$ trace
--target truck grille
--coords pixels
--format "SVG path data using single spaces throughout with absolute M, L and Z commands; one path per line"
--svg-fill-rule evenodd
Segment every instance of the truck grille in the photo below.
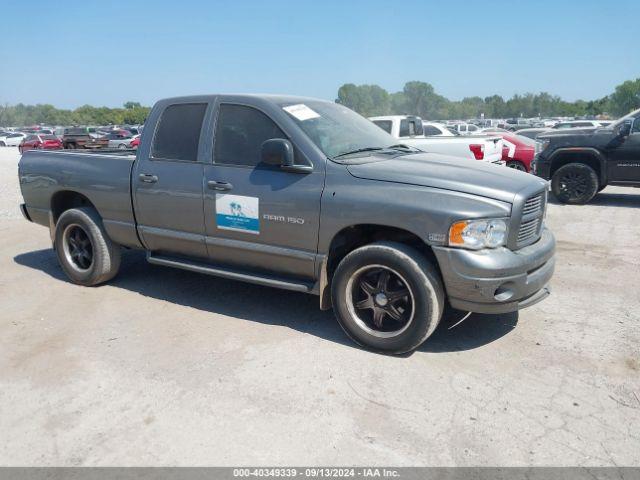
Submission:
M 542 192 L 528 198 L 523 204 L 521 216 L 521 220 L 516 239 L 517 247 L 522 247 L 531 244 L 538 240 L 541 232 L 545 208 L 546 208 L 546 192 Z
M 535 218 L 530 220 L 522 222 L 519 230 L 517 240 L 518 244 L 525 243 L 533 237 L 537 236 L 540 224 L 540 218 Z
M 532 214 L 537 213 L 542 209 L 543 203 L 543 195 L 539 194 L 526 200 L 523 209 L 522 215 L 525 216 Z

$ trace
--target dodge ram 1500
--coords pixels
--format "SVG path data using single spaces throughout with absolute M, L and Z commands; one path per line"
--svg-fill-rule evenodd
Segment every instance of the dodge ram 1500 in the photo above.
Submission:
M 375 350 L 399 354 L 417 348 L 436 328 L 446 305 L 464 311 L 491 313 L 511 312 L 538 302 L 549 293 L 548 284 L 553 272 L 555 240 L 543 222 L 547 200 L 546 181 L 511 169 L 419 151 L 403 144 L 355 112 L 335 103 L 299 97 L 256 95 L 210 95 L 166 99 L 156 103 L 149 116 L 137 152 L 27 151 L 19 163 L 23 215 L 30 221 L 49 227 L 55 252 L 66 275 L 77 284 L 91 286 L 110 280 L 118 271 L 122 248 L 143 249 L 151 263 L 318 295 L 321 309 L 333 308 L 341 326 L 355 342 Z

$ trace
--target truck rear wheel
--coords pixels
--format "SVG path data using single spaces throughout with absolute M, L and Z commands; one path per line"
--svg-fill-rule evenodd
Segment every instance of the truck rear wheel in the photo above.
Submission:
M 432 334 L 441 319 L 444 306 L 444 290 L 438 273 L 432 264 L 417 250 L 403 244 L 392 242 L 376 242 L 352 251 L 341 261 L 334 274 L 332 284 L 332 302 L 339 323 L 347 334 L 357 343 L 370 349 L 386 353 L 399 354 L 414 350 Z
M 117 274 L 120 264 L 121 256 L 120 247 L 112 242 L 106 233 L 99 214 L 92 208 L 84 207 L 67 210 L 60 217 L 55 227 L 54 245 L 59 262 L 63 270 L 72 282 L 86 286 L 93 286 L 108 281 Z
M 553 193 L 558 200 L 563 203 L 574 204 L 585 204 L 593 198 L 597 192 L 599 187 L 599 182 L 598 177 L 593 168 L 588 165 L 581 163 L 570 163 L 559 168 L 553 175 L 551 185 Z

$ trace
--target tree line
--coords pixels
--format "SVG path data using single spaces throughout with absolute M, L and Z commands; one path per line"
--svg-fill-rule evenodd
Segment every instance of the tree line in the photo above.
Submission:
M 619 84 L 610 95 L 596 100 L 568 102 L 546 92 L 518 94 L 506 100 L 498 94 L 483 98 L 478 96 L 466 97 L 459 101 L 452 101 L 437 93 L 431 84 L 419 81 L 406 82 L 402 91 L 390 93 L 378 85 L 366 85 L 344 84 L 339 88 L 336 102 L 344 105 L 365 116 L 396 114 L 417 115 L 425 119 L 436 120 L 480 118 L 481 114 L 488 118 L 532 117 L 606 115 L 621 116 L 640 107 L 640 78 Z M 39 124 L 54 125 L 83 125 L 140 124 L 144 122 L 151 108 L 129 100 L 120 108 L 97 107 L 85 105 L 73 110 L 59 109 L 49 104 L 26 105 L 21 103 L 14 105 L 0 105 L 0 126 L 26 126 Z
M 478 96 L 466 97 L 459 101 L 452 101 L 437 93 L 431 84 L 419 81 L 406 82 L 402 91 L 390 93 L 378 85 L 366 85 L 344 84 L 339 88 L 336 102 L 346 106 L 365 116 L 397 114 L 417 115 L 424 119 L 437 120 L 480 118 L 482 113 L 487 118 L 543 117 L 566 116 L 572 117 L 605 115 L 622 116 L 640 107 L 640 78 L 619 84 L 611 95 L 595 100 L 580 100 L 569 102 L 546 92 L 517 94 L 507 100 L 498 94 L 483 98 Z
M 65 126 L 70 125 L 102 125 L 143 124 L 149 113 L 151 107 L 146 107 L 137 102 L 125 102 L 122 108 L 97 107 L 85 105 L 72 110 L 59 109 L 49 104 L 26 105 L 21 103 L 14 105 L 0 105 L 0 126 L 28 126 L 40 124 Z

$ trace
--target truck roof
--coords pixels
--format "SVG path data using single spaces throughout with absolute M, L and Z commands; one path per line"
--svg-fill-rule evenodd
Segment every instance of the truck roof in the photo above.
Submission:
M 223 94 L 210 94 L 170 97 L 159 100 L 159 102 L 166 103 L 176 103 L 199 102 L 210 101 L 218 97 L 227 98 L 233 98 L 235 101 L 242 100 L 242 98 L 253 99 L 260 99 L 276 103 L 299 102 L 321 102 L 334 103 L 327 100 L 310 97 L 275 94 L 262 94 L 258 93 L 254 94 L 248 94 L 244 93 L 240 94 L 230 93 L 225 93 Z
M 387 115 L 383 116 L 379 116 L 369 117 L 368 116 L 369 120 L 399 120 L 411 118 L 420 118 L 420 117 L 413 115 Z

